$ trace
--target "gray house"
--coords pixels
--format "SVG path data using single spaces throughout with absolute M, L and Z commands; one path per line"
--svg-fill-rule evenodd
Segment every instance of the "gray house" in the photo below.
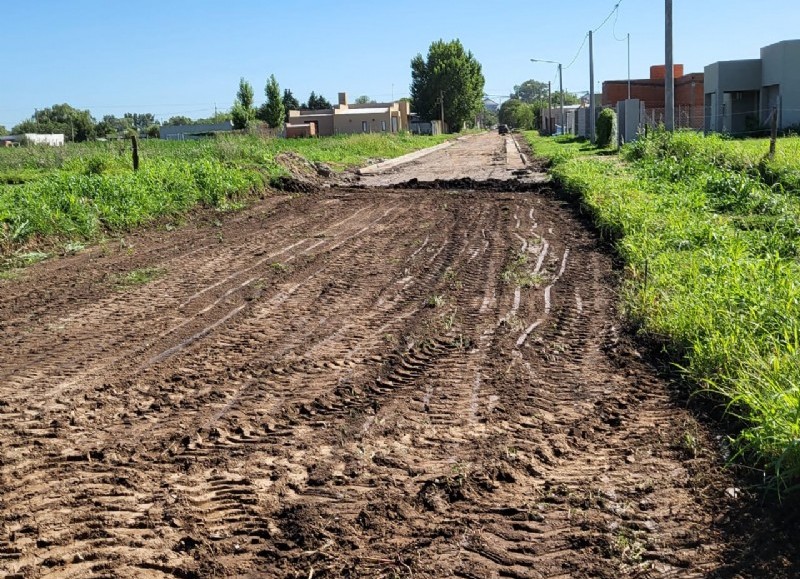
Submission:
M 718 132 L 743 135 L 758 132 L 759 128 L 766 125 L 773 108 L 777 109 L 779 130 L 800 124 L 800 40 L 787 40 L 762 48 L 758 59 L 717 62 L 705 67 L 705 132 Z

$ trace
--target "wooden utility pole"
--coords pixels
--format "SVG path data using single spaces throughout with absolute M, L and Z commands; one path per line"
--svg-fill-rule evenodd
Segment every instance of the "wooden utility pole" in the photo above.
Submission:
M 131 135 L 132 147 L 132 152 L 133 170 L 138 172 L 139 166 L 138 143 L 138 139 L 135 134 Z
M 593 39 L 593 32 L 589 30 L 589 50 L 590 72 L 590 91 L 589 93 L 590 97 L 589 116 L 590 114 L 589 124 L 590 142 L 594 144 L 595 142 L 595 100 L 594 77 Z
M 674 86 L 673 41 L 673 21 L 672 0 L 665 0 L 665 87 L 665 127 L 667 131 L 674 131 L 675 126 L 674 111 L 675 107 Z

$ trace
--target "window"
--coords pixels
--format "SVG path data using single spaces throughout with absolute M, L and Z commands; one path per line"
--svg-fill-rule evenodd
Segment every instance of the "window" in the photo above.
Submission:
M 362 121 L 362 132 L 366 133 L 367 131 L 368 133 L 368 122 L 366 121 Z
M 387 128 L 387 126 L 386 121 L 382 120 L 381 123 L 381 131 L 386 132 Z

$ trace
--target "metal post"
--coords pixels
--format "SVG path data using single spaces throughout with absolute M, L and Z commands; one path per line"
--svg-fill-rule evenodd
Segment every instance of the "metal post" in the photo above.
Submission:
M 551 81 L 548 81 L 548 108 L 547 127 L 546 131 L 548 135 L 552 135 L 552 109 L 551 86 Z
M 770 160 L 774 159 L 776 149 L 776 145 L 778 124 L 778 111 L 777 107 L 773 107 L 771 115 L 771 120 L 770 124 L 771 128 L 770 145 L 769 156 Z
M 594 76 L 593 44 L 593 32 L 589 30 L 589 49 L 590 71 L 590 104 L 589 111 L 590 117 L 589 122 L 590 142 L 594 144 L 595 142 L 595 99 Z
M 440 95 L 441 117 L 441 121 L 442 125 L 441 129 L 443 134 L 445 132 L 444 125 L 445 124 L 444 117 L 444 106 L 443 95 L 443 91 L 440 91 Z
M 630 32 L 627 35 L 627 79 L 628 77 L 627 85 L 628 93 L 627 97 L 629 101 L 631 98 L 631 84 L 630 61 Z
M 566 134 L 566 122 L 564 114 L 564 92 L 563 85 L 562 68 L 562 64 L 558 63 L 559 80 L 560 102 L 560 118 L 562 129 L 562 135 Z
M 674 91 L 673 39 L 673 19 L 672 0 L 665 0 L 665 59 L 666 63 L 665 88 L 665 128 L 669 131 L 674 131 L 675 126 L 674 119 L 674 108 L 675 104 Z

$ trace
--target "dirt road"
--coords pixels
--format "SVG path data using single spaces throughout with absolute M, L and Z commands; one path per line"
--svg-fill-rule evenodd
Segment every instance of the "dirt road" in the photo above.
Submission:
M 29 268 L 18 280 L 0 282 L 0 575 L 7 577 L 297 577 L 701 577 L 725 569 L 733 542 L 721 535 L 733 524 L 719 519 L 732 504 L 707 435 L 621 335 L 615 311 L 616 276 L 609 253 L 568 203 L 540 184 L 541 175 L 532 172 L 525 192 L 334 188 L 307 195 L 276 195 L 234 215 L 205 214 L 178 228 L 160 227 Z M 523 168 L 503 137 L 483 134 L 383 176 L 363 178 L 369 184 L 406 181 L 419 175 L 504 178 Z

